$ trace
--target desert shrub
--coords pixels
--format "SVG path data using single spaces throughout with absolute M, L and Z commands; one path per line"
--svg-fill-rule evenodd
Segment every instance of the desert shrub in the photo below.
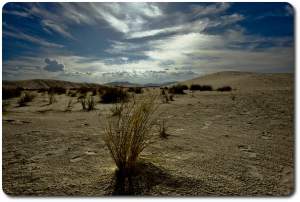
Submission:
M 128 92 L 133 92 L 137 94 L 139 94 L 143 93 L 143 89 L 140 87 L 130 87 L 128 90 Z
M 4 100 L 12 98 L 21 96 L 21 94 L 23 90 L 23 88 L 18 87 L 16 88 L 2 88 L 2 99 Z
M 115 88 L 107 88 L 103 94 L 101 96 L 101 102 L 106 103 L 115 103 L 128 101 L 128 99 L 129 97 L 127 92 L 122 90 L 123 89 Z
M 120 114 L 116 116 L 109 118 L 105 130 L 104 141 L 109 150 L 112 157 L 118 169 L 118 173 L 122 176 L 126 176 L 130 175 L 135 168 L 139 155 L 152 141 L 155 136 L 151 131 L 155 123 L 154 115 L 157 105 L 155 104 L 156 96 L 152 95 L 153 96 L 148 96 L 141 100 L 137 101 L 123 103 L 123 108 Z
M 62 87 L 51 87 L 50 89 L 49 87 L 48 94 L 50 91 L 50 93 L 62 95 L 60 94 L 66 94 L 66 89 Z
M 204 91 L 212 91 L 213 90 L 212 86 L 208 85 L 201 85 L 197 84 L 193 84 L 190 86 L 190 90 L 195 91 L 195 90 Z
M 50 105 L 56 102 L 55 94 L 54 91 L 49 91 L 48 94 L 48 104 Z
M 81 86 L 78 90 L 78 93 L 82 94 L 86 94 L 85 95 L 89 92 L 92 92 L 94 95 L 94 91 L 96 96 L 97 91 L 97 88 L 87 87 L 82 86 L 82 88 Z
M 77 92 L 72 90 L 73 91 L 69 90 L 68 95 L 68 96 L 72 97 L 76 97 L 77 96 Z
M 40 88 L 40 90 L 39 88 L 37 92 L 40 93 L 44 93 L 48 91 L 48 89 L 46 88 Z
M 169 93 L 176 94 L 185 94 L 184 91 L 185 90 L 189 88 L 185 85 L 178 84 L 169 88 Z
M 230 91 L 233 89 L 229 86 L 224 86 L 219 88 L 218 87 L 217 91 L 221 91 L 222 92 L 226 91 Z
M 36 96 L 32 93 L 28 92 L 24 92 L 19 99 L 18 102 L 19 107 L 26 106 L 27 103 L 32 101 L 35 97 Z
M 92 96 L 96 96 L 98 91 L 98 89 L 97 88 L 93 88 L 92 91 Z
M 87 111 L 90 111 L 95 109 L 95 101 L 93 96 L 88 96 L 87 99 Z
M 167 131 L 166 123 L 165 125 L 165 120 L 162 120 L 162 121 L 159 126 L 159 134 L 160 138 L 166 138 L 170 135 L 168 133 L 167 135 L 166 129 Z
M 80 96 L 78 99 L 82 106 L 82 109 L 85 111 L 90 111 L 95 109 L 95 104 L 94 97 L 90 95 L 88 96 Z
M 174 96 L 172 95 L 170 95 L 169 98 L 170 101 L 174 101 Z

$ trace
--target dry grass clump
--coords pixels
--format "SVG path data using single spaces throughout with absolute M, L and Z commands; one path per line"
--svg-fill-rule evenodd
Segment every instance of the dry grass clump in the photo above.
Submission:
M 36 96 L 32 93 L 28 92 L 24 92 L 19 99 L 18 102 L 19 107 L 26 106 L 27 103 L 32 101 L 35 97 Z
M 105 131 L 104 140 L 115 162 L 118 169 L 118 173 L 122 176 L 130 176 L 134 170 L 138 159 L 139 154 L 150 144 L 155 136 L 151 132 L 152 128 L 155 124 L 154 119 L 154 113 L 157 109 L 157 105 L 155 103 L 157 96 L 153 95 L 146 97 L 139 101 L 133 100 L 132 102 L 124 103 L 121 111 L 117 116 L 111 117 L 108 121 Z

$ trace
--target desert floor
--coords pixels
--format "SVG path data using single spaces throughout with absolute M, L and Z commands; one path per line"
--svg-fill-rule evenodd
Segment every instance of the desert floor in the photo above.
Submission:
M 229 196 L 233 195 L 244 196 L 290 195 L 294 189 L 294 99 L 293 86 L 285 89 L 237 90 L 230 92 L 188 92 L 184 95 L 175 95 L 175 101 L 168 103 L 161 103 L 157 112 L 157 120 L 166 120 L 168 137 L 164 139 L 157 138 L 156 142 L 143 151 L 141 157 L 140 170 L 132 180 L 130 187 L 121 187 L 114 174 L 116 167 L 102 139 L 106 117 L 111 113 L 110 109 L 112 105 L 97 103 L 96 110 L 89 112 L 82 111 L 79 103 L 74 104 L 71 112 L 64 112 L 69 98 L 65 95 L 56 96 L 58 102 L 47 106 L 48 100 L 47 95 L 38 94 L 36 98 L 25 107 L 17 107 L 17 99 L 9 99 L 10 104 L 2 118 L 3 170 L 3 190 L 10 195 L 29 195 L 52 196 L 62 195 L 95 196 L 127 194 L 160 196 Z

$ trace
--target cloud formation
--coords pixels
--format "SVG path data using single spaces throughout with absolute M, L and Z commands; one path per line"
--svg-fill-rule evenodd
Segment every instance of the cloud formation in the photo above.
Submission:
M 127 80 L 142 83 L 161 82 L 188 79 L 206 73 L 229 70 L 268 72 L 294 72 L 294 52 L 293 10 L 288 4 L 282 3 L 267 4 L 251 3 L 224 3 L 107 3 L 100 2 L 84 3 L 63 3 L 8 3 L 3 10 L 3 49 L 4 55 L 3 68 L 6 78 L 15 79 L 36 77 L 70 79 L 78 81 L 87 81 L 100 83 L 121 80 Z M 34 74 L 33 69 L 37 67 L 41 67 Z
M 63 64 L 59 64 L 54 58 L 54 60 L 48 59 L 50 58 L 45 58 L 44 62 L 46 63 L 46 66 L 44 66 L 44 70 L 48 71 L 53 72 L 63 71 L 64 70 L 64 66 Z

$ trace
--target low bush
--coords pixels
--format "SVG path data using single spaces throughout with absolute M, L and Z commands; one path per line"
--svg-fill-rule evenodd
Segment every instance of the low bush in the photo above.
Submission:
M 130 87 L 128 90 L 128 92 L 133 92 L 137 94 L 139 94 L 143 93 L 143 89 L 140 87 Z
M 21 94 L 23 90 L 23 88 L 18 87 L 16 88 L 2 88 L 2 99 L 4 100 L 17 97 L 21 96 Z
M 201 85 L 197 84 L 193 84 L 190 86 L 190 90 L 193 91 L 197 90 L 202 91 L 212 91 L 213 90 L 212 86 L 208 85 Z
M 78 99 L 82 106 L 82 109 L 85 111 L 90 111 L 95 109 L 95 104 L 94 97 L 90 95 L 88 96 L 80 96 Z
M 176 94 L 185 94 L 184 91 L 185 90 L 186 90 L 189 88 L 185 85 L 178 84 L 169 88 L 169 93 Z
M 19 107 L 26 106 L 27 103 L 32 101 L 35 97 L 36 96 L 32 93 L 28 92 L 24 92 L 19 99 L 18 102 Z
M 51 87 L 50 89 L 49 87 L 48 93 L 59 94 L 59 95 L 64 94 L 66 94 L 66 89 L 62 87 Z
M 127 92 L 122 90 L 123 89 L 115 88 L 107 88 L 101 96 L 101 102 L 104 103 L 113 103 L 124 102 L 128 101 L 129 97 Z
M 222 92 L 226 91 L 230 91 L 233 89 L 229 86 L 224 86 L 219 88 L 216 90 Z

